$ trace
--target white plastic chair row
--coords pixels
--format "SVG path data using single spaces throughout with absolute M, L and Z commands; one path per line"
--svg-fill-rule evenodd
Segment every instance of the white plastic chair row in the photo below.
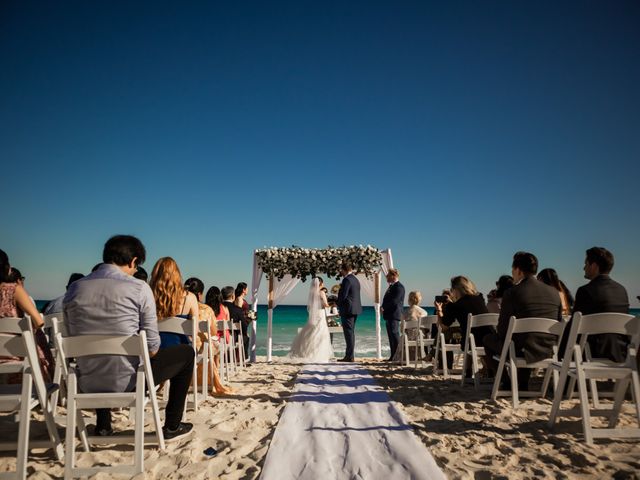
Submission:
M 55 423 L 50 396 L 57 389 L 57 385 L 53 384 L 46 385 L 40 368 L 35 340 L 30 319 L 26 317 L 21 319 L 17 318 L 0 318 L 0 356 L 11 356 L 20 357 L 24 360 L 13 362 L 0 363 L 0 373 L 22 373 L 22 383 L 15 385 L 0 385 L 0 412 L 9 413 L 18 411 L 19 430 L 17 442 L 4 443 L 0 446 L 1 450 L 17 450 L 16 471 L 0 474 L 0 478 L 26 479 L 29 447 L 33 448 L 45 446 L 53 448 L 58 460 L 62 461 L 64 457 L 64 452 Z M 29 440 L 31 412 L 40 405 L 50 440 L 43 445 Z

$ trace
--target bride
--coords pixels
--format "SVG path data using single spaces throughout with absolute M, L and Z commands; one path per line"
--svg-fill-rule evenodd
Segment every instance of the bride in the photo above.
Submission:
M 312 279 L 307 305 L 308 315 L 308 320 L 304 327 L 300 330 L 294 340 L 288 357 L 294 360 L 315 363 L 329 362 L 333 355 L 333 351 L 326 319 L 324 308 L 328 306 L 326 295 L 322 289 L 323 283 L 319 276 Z

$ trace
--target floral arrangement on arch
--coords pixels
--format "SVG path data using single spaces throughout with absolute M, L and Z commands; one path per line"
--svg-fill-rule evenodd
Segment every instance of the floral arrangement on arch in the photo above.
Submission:
M 304 282 L 309 277 L 320 274 L 339 279 L 341 266 L 344 261 L 350 261 L 355 272 L 365 274 L 368 278 L 378 271 L 382 263 L 382 253 L 376 248 L 369 245 L 363 246 L 355 246 L 329 247 L 324 249 L 304 248 L 295 246 L 289 247 L 273 247 L 256 250 L 257 263 L 268 278 L 276 278 L 280 281 L 287 273 L 294 277 L 298 277 Z

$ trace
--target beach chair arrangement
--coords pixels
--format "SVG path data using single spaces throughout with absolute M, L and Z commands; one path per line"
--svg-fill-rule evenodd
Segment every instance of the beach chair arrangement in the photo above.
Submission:
M 468 315 L 467 328 L 464 333 L 466 340 L 463 355 L 463 363 L 461 379 L 461 385 L 464 385 L 466 381 L 465 373 L 467 369 L 469 361 L 471 361 L 471 366 L 472 378 L 476 391 L 479 387 L 480 383 L 479 373 L 480 369 L 480 358 L 486 354 L 481 339 L 476 340 L 474 335 L 472 329 L 478 327 L 497 327 L 499 314 L 495 313 L 485 313 L 487 314 Z
M 554 361 L 550 366 L 554 373 L 560 374 L 549 419 L 549 427 L 553 427 L 558 416 L 581 416 L 584 436 L 586 444 L 592 444 L 594 438 L 640 438 L 640 385 L 637 360 L 638 348 L 640 341 L 640 317 L 617 313 L 606 313 L 586 315 L 576 312 L 573 318 L 563 362 Z M 613 334 L 624 335 L 630 340 L 625 361 L 620 363 L 601 358 L 591 358 L 587 342 L 588 336 L 596 334 Z M 631 393 L 639 428 L 616 428 L 623 402 L 630 385 Z M 615 384 L 612 409 L 602 409 L 598 399 L 596 380 L 614 380 Z M 577 382 L 579 397 L 579 407 L 576 415 L 575 409 L 562 411 L 560 407 L 566 382 L 571 399 Z M 594 428 L 591 423 L 591 414 L 609 417 L 608 428 Z M 591 411 L 587 388 L 588 381 L 595 410 Z
M 45 384 L 40 366 L 30 317 L 26 316 L 22 318 L 0 318 L 0 356 L 9 356 L 22 357 L 21 361 L 0 364 L 0 373 L 22 373 L 22 384 L 0 385 L 0 412 L 7 413 L 18 412 L 17 417 L 19 428 L 17 442 L 6 442 L 5 438 L 0 445 L 0 450 L 17 450 L 16 463 L 16 471 L 3 473 L 0 478 L 26 479 L 28 452 L 30 448 L 52 447 L 58 460 L 62 461 L 64 457 L 64 450 L 55 423 L 52 407 L 51 396 L 57 389 L 57 384 Z M 44 442 L 34 442 L 29 440 L 31 414 L 37 407 L 41 409 L 47 429 L 49 441 Z
M 499 362 L 491 396 L 494 401 L 500 396 L 512 396 L 513 409 L 519 407 L 519 397 L 545 397 L 552 372 L 551 365 L 557 361 L 557 344 L 560 340 L 566 326 L 565 322 L 547 318 L 518 318 L 511 316 L 502 352 L 499 358 L 495 357 Z M 555 335 L 557 340 L 551 357 L 536 362 L 528 363 L 525 358 L 516 356 L 513 335 L 520 333 L 543 333 Z M 517 368 L 540 369 L 547 370 L 540 391 L 518 391 Z M 500 390 L 500 384 L 503 372 L 506 368 L 511 378 L 511 390 Z M 554 388 L 558 386 L 558 372 L 553 372 L 554 382 Z

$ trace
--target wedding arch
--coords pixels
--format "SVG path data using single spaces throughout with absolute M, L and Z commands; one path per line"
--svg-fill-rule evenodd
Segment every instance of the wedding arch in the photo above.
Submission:
M 361 292 L 373 300 L 375 309 L 377 357 L 381 358 L 380 306 L 381 302 L 381 276 L 386 274 L 393 265 L 391 249 L 381 250 L 369 245 L 330 247 L 324 249 L 296 247 L 274 247 L 255 250 L 253 254 L 252 299 L 252 310 L 257 311 L 259 287 L 264 274 L 268 281 L 267 361 L 272 361 L 272 336 L 273 310 L 293 289 L 299 282 L 315 275 L 325 275 L 336 280 L 340 278 L 340 267 L 344 261 L 350 261 L 361 284 Z M 252 323 L 250 346 L 250 354 L 252 363 L 256 360 L 256 341 L 257 327 L 257 320 Z

